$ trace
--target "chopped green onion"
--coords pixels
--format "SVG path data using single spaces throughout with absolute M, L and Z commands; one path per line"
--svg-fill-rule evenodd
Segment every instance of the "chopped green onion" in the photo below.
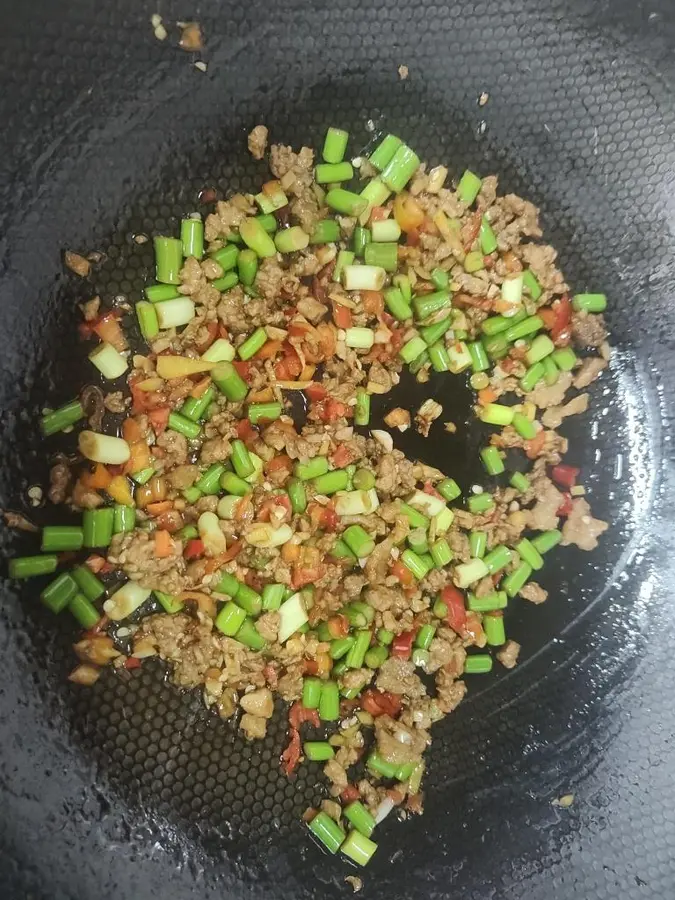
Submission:
M 369 838 L 375 827 L 375 819 L 361 801 L 355 800 L 344 808 L 344 816 L 359 833 Z
M 411 550 L 419 555 L 426 553 L 428 550 L 428 543 L 426 530 L 422 528 L 416 528 L 409 532 L 407 540 Z
M 504 472 L 505 468 L 503 460 L 497 448 L 492 445 L 480 451 L 481 459 L 486 470 L 489 475 L 495 476 Z
M 238 273 L 233 271 L 229 271 L 222 277 L 211 282 L 211 286 L 220 292 L 223 293 L 231 289 L 239 283 Z
M 239 232 L 245 244 L 256 253 L 259 257 L 264 258 L 274 257 L 276 254 L 276 249 L 275 242 L 265 230 L 263 226 L 256 218 L 244 218 L 239 227 Z M 263 210 L 263 212 L 272 212 L 272 210 Z
M 448 273 L 444 270 L 440 268 L 435 268 L 431 273 L 431 280 L 437 290 L 444 290 L 449 287 L 450 279 Z
M 429 551 L 436 567 L 441 568 L 449 564 L 453 558 L 453 554 L 446 539 L 441 538 L 432 544 Z
M 352 646 L 347 653 L 346 660 L 347 667 L 351 669 L 359 669 L 363 667 L 366 653 L 370 645 L 372 635 L 371 630 L 362 630 L 356 631 L 354 642 Z
M 80 591 L 88 599 L 92 601 L 96 600 L 105 593 L 105 586 L 87 566 L 82 565 L 75 568 L 72 573 L 73 580 L 75 581 Z
M 397 193 L 401 191 L 412 177 L 420 165 L 420 160 L 413 150 L 404 144 L 401 144 L 395 152 L 393 156 L 386 166 L 382 171 L 382 180 L 388 188 Z
M 135 508 L 119 504 L 116 504 L 114 508 L 113 530 L 113 534 L 129 532 L 134 530 L 136 522 L 136 512 Z
M 262 593 L 262 609 L 265 611 L 274 611 L 279 609 L 284 598 L 285 588 L 283 584 L 269 583 L 264 586 Z
M 497 361 L 503 358 L 508 354 L 509 348 L 509 344 L 504 334 L 500 333 L 494 335 L 483 337 L 482 342 L 486 352 L 491 360 Z
M 442 290 L 431 293 L 416 295 L 412 301 L 417 317 L 422 320 L 439 311 L 446 308 L 450 305 L 450 294 L 448 290 Z
M 41 592 L 40 597 L 43 604 L 54 613 L 60 613 L 68 604 L 78 591 L 78 586 L 72 577 L 67 573 L 63 573 L 55 579 Z
M 435 324 L 421 328 L 420 332 L 427 345 L 430 346 L 434 344 L 442 338 L 448 330 L 452 328 L 452 323 L 450 317 L 446 317 L 441 321 Z
M 376 483 L 375 475 L 370 471 L 366 469 L 358 469 L 355 473 L 352 479 L 354 489 L 361 491 L 368 491 L 374 488 Z
M 482 622 L 488 646 L 500 646 L 504 644 L 506 640 L 503 615 L 500 611 L 495 611 L 484 614 Z
M 255 651 L 261 651 L 267 646 L 266 642 L 259 633 L 251 619 L 246 618 L 234 636 L 234 639 Z
M 202 430 L 200 425 L 196 422 L 192 421 L 179 413 L 171 412 L 168 418 L 168 428 L 177 432 L 189 439 L 194 440 L 198 438 Z
M 320 700 L 322 683 L 320 679 L 315 677 L 305 677 L 303 680 L 302 705 L 308 709 L 317 709 L 319 705 Z
M 603 312 L 606 308 L 607 302 L 606 295 L 600 294 L 585 293 L 574 295 L 572 303 L 574 309 L 578 311 L 585 311 L 591 313 L 598 313 Z
M 60 408 L 44 415 L 41 419 L 41 428 L 44 435 L 48 436 L 69 428 L 84 417 L 85 413 L 80 400 L 74 400 Z
M 322 155 L 326 163 L 336 164 L 342 161 L 346 151 L 349 135 L 347 131 L 333 127 L 329 127 L 327 131 L 323 146 Z
M 345 345 L 353 349 L 370 350 L 374 344 L 375 334 L 372 329 L 364 327 L 352 327 L 345 330 Z
M 515 548 L 522 560 L 530 566 L 534 570 L 538 570 L 544 567 L 544 560 L 540 553 L 531 541 L 526 538 L 522 538 Z
M 500 610 L 506 608 L 508 601 L 506 591 L 494 591 L 481 596 L 477 596 L 471 593 L 468 594 L 467 603 L 469 610 L 481 613 L 496 610 Z
M 434 371 L 439 372 L 444 372 L 449 370 L 450 364 L 450 359 L 444 344 L 439 341 L 428 348 L 429 357 Z
M 240 587 L 240 583 L 232 574 L 225 572 L 222 574 L 219 583 L 212 589 L 217 593 L 225 594 L 235 599 Z
M 562 534 L 558 529 L 546 531 L 541 533 L 532 539 L 532 544 L 539 553 L 543 554 L 549 551 L 559 543 L 562 537 Z
M 468 169 L 463 174 L 457 188 L 457 193 L 460 200 L 468 206 L 474 202 L 480 191 L 482 184 L 482 180 Z
M 510 549 L 504 545 L 498 545 L 489 552 L 488 554 L 484 556 L 483 560 L 488 570 L 489 574 L 493 574 L 503 569 L 508 565 L 512 558 L 512 553 Z
M 267 335 L 264 327 L 258 327 L 238 348 L 238 354 L 241 360 L 248 360 L 253 356 L 264 346 L 267 341 Z
M 413 551 L 408 549 L 401 554 L 400 560 L 408 570 L 409 569 L 417 580 L 422 580 L 428 573 L 428 568 L 423 559 Z
M 326 813 L 322 811 L 318 813 L 308 824 L 308 828 L 330 853 L 335 854 L 339 849 L 345 840 L 345 834 L 337 823 Z
M 490 364 L 482 342 L 478 341 L 467 344 L 467 348 L 471 361 L 471 365 L 474 372 L 480 372 L 488 370 L 490 368 Z
M 411 528 L 419 528 L 428 529 L 430 522 L 429 518 L 408 504 L 400 500 L 400 512 L 407 518 Z
M 271 182 L 266 185 L 264 190 L 255 195 L 255 200 L 259 207 L 263 215 L 269 215 L 276 211 L 288 205 L 288 199 L 279 182 Z M 256 215 L 256 222 L 261 220 Z
M 525 355 L 527 361 L 531 366 L 543 360 L 551 354 L 555 350 L 555 346 L 552 340 L 546 335 L 542 335 L 537 336 L 532 342 Z
M 480 233 L 480 241 L 482 253 L 486 255 L 490 255 L 496 251 L 498 245 L 496 236 L 491 226 L 487 216 L 483 215 L 481 222 Z
M 154 285 L 149 285 L 144 288 L 144 292 L 147 300 L 154 303 L 161 302 L 167 300 L 180 298 L 182 296 L 174 285 L 162 284 L 156 284 Z
M 455 480 L 450 478 L 446 478 L 436 485 L 435 488 L 442 496 L 446 501 L 450 502 L 460 497 L 462 492 L 461 489 Z
M 360 525 L 351 525 L 342 533 L 342 539 L 358 558 L 362 558 L 370 555 L 375 547 L 375 542 Z
M 395 275 L 392 280 L 393 284 L 401 291 L 404 301 L 408 304 L 410 304 L 412 300 L 412 288 L 410 280 L 407 275 Z
M 317 456 L 310 460 L 306 463 L 296 462 L 294 466 L 294 473 L 296 477 L 304 481 L 316 478 L 328 472 L 328 459 L 324 456 Z
M 479 418 L 485 423 L 498 426 L 506 426 L 512 423 L 514 415 L 514 408 L 494 403 L 488 403 L 479 411 Z
M 246 584 L 241 582 L 237 591 L 235 601 L 237 605 L 244 609 L 247 614 L 254 617 L 260 614 L 262 607 L 262 599 L 260 594 Z
M 179 299 L 169 300 L 161 303 L 144 305 L 146 301 L 141 301 L 136 304 L 136 309 L 141 325 L 141 329 L 145 328 L 149 335 L 143 334 L 147 341 L 156 335 L 151 333 L 154 331 L 154 323 L 153 314 L 150 310 L 154 311 L 159 329 L 179 328 L 189 323 L 195 316 L 195 305 L 193 301 L 185 296 Z M 138 309 L 143 305 L 143 311 Z
M 378 628 L 376 635 L 378 641 L 382 644 L 386 646 L 390 645 L 392 643 L 395 636 L 393 632 L 383 628 Z
M 203 257 L 204 251 L 204 225 L 201 218 L 191 217 L 181 220 L 181 231 L 182 253 L 185 258 L 193 257 L 199 260 Z
M 539 299 L 542 293 L 542 289 L 536 277 L 530 268 L 523 272 L 523 287 L 530 294 L 531 298 L 535 301 Z
M 258 258 L 255 252 L 250 249 L 245 249 L 240 252 L 237 261 L 237 268 L 239 280 L 243 285 L 250 286 L 254 284 L 258 269 Z
M 324 219 L 315 224 L 309 240 L 309 244 L 324 244 L 339 241 L 341 235 L 339 223 L 333 219 Z M 333 273 L 333 280 L 338 281 L 340 276 Z
M 224 361 L 211 371 L 211 378 L 218 389 L 232 402 L 238 402 L 244 399 L 248 392 L 248 386 L 231 363 L 231 362 Z
M 537 432 L 534 422 L 522 413 L 516 412 L 513 416 L 512 424 L 517 433 L 526 440 L 530 440 L 534 438 Z
M 328 679 L 322 683 L 320 700 L 319 705 L 319 716 L 322 721 L 336 721 L 340 714 L 339 710 L 340 702 L 339 689 L 337 683 Z
M 107 380 L 113 380 L 119 377 L 127 370 L 128 366 L 126 358 L 121 354 L 109 343 L 103 342 L 88 355 L 89 359 Z
M 251 493 L 253 489 L 251 485 L 245 480 L 233 472 L 221 469 L 221 473 L 219 476 L 219 486 L 229 494 L 237 496 L 244 496 Z M 214 493 L 211 491 L 204 491 L 204 493 Z
M 353 646 L 355 642 L 355 637 L 347 636 L 339 639 L 330 640 L 330 655 L 333 660 L 338 660 L 346 656 Z M 355 623 L 350 616 L 350 624 L 364 625 L 365 623 L 362 614 L 356 614 L 353 618 L 358 617 L 359 621 Z M 320 629 L 319 634 L 320 639 L 325 640 Z
M 483 560 L 474 558 L 465 563 L 461 563 L 455 567 L 455 580 L 459 587 L 465 588 L 486 576 L 488 572 L 487 566 Z
M 547 386 L 552 386 L 557 383 L 560 374 L 560 370 L 554 361 L 551 354 L 543 358 L 542 361 L 544 368 L 544 379 Z
M 539 381 L 541 381 L 544 376 L 544 365 L 540 362 L 538 362 L 528 368 L 525 374 L 520 380 L 520 386 L 525 393 L 529 392 L 535 388 Z
M 505 333 L 506 339 L 511 342 L 524 338 L 540 330 L 543 326 L 543 320 L 537 314 L 526 318 L 510 326 Z
M 65 551 L 73 551 L 81 549 L 83 545 L 83 529 L 79 526 L 63 525 L 65 526 L 45 526 L 42 531 L 41 551 L 44 553 L 51 553 Z
M 411 657 L 412 664 L 416 667 L 426 668 L 430 660 L 430 656 L 429 652 L 420 648 L 414 648 Z
M 202 496 L 200 490 L 193 486 L 183 490 L 182 495 L 187 502 L 191 504 L 195 504 L 200 498 Z
M 510 485 L 521 493 L 524 493 L 529 490 L 530 486 L 529 480 L 526 476 L 519 472 L 514 472 L 511 476 L 510 481 Z
M 357 194 L 341 188 L 333 188 L 327 192 L 325 200 L 326 205 L 337 212 L 344 215 L 357 217 L 368 207 L 368 201 Z
M 432 611 L 435 616 L 440 619 L 445 619 L 448 614 L 448 607 L 440 598 L 435 601 L 433 606 Z
M 485 532 L 476 530 L 470 533 L 470 555 L 475 558 L 483 558 L 485 554 L 487 543 L 487 536 Z
M 377 243 L 390 242 L 397 242 L 401 235 L 401 229 L 398 223 L 395 219 L 385 219 L 372 222 L 371 227 L 371 231 L 372 241 Z
M 383 645 L 377 645 L 367 650 L 364 659 L 366 666 L 370 668 L 377 669 L 385 662 L 389 655 L 388 650 Z
M 478 515 L 486 513 L 494 508 L 494 500 L 490 494 L 486 492 L 470 496 L 467 501 L 467 505 L 470 512 L 475 515 Z
M 179 274 L 183 264 L 183 246 L 180 239 L 157 236 L 154 240 L 155 261 L 156 269 L 156 278 L 158 282 L 175 285 L 180 284 Z
M 353 237 L 353 247 L 355 256 L 359 257 L 363 257 L 367 245 L 371 239 L 369 229 L 359 225 L 354 228 Z
M 249 421 L 253 424 L 257 424 L 261 421 L 272 421 L 278 418 L 282 412 L 282 404 L 279 402 L 268 402 L 264 403 L 258 403 L 250 404 L 248 408 L 248 415 Z
M 278 633 L 278 642 L 283 643 L 304 626 L 308 622 L 308 617 L 303 598 L 302 592 L 297 592 L 288 597 L 282 604 L 279 610 L 280 619 Z
M 365 265 L 349 265 L 344 267 L 343 276 L 343 283 L 346 290 L 367 290 L 378 291 L 382 289 L 386 278 L 386 274 L 385 269 L 379 266 Z
M 578 359 L 574 351 L 568 347 L 557 349 L 551 354 L 552 359 L 561 371 L 571 371 L 576 366 Z
M 337 283 L 341 282 L 345 267 L 353 264 L 355 256 L 353 252 L 345 250 L 339 250 L 335 267 L 333 271 L 332 280 Z
M 492 657 L 488 654 L 472 654 L 474 655 L 467 656 L 464 665 L 464 674 L 485 674 L 491 671 L 493 664 Z
M 290 479 L 287 486 L 288 494 L 290 500 L 293 513 L 298 514 L 302 514 L 305 510 L 307 506 L 307 500 L 305 487 L 302 480 L 296 477 Z
M 246 478 L 252 475 L 254 471 L 254 465 L 248 450 L 245 445 L 241 440 L 233 440 L 231 447 L 231 460 L 236 473 L 240 478 Z
M 53 573 L 56 569 L 58 564 L 58 557 L 55 555 L 44 555 L 42 556 L 18 557 L 9 561 L 8 569 L 11 578 L 18 579 Z
M 328 472 L 315 478 L 313 484 L 316 493 L 322 495 L 330 495 L 347 489 L 349 480 L 349 473 L 344 469 Z
M 521 562 L 515 570 L 508 575 L 502 580 L 501 587 L 507 593 L 509 597 L 515 597 L 531 576 L 532 572 L 532 567 L 525 562 Z
M 225 272 L 232 270 L 237 266 L 238 259 L 240 251 L 236 245 L 232 244 L 228 244 L 211 254 L 211 258 L 217 262 Z
M 277 250 L 282 253 L 290 253 L 299 251 L 305 249 L 309 244 L 309 235 L 299 226 L 293 226 L 283 229 L 277 232 L 274 241 Z
M 398 244 L 389 242 L 387 243 L 375 243 L 371 242 L 366 245 L 364 253 L 365 262 L 367 266 L 381 267 L 387 272 L 395 272 L 398 266 Z
M 83 628 L 90 629 L 99 621 L 100 615 L 89 599 L 81 593 L 76 593 L 70 600 L 68 604 L 68 609 Z
M 501 292 L 501 296 L 504 303 L 511 307 L 516 308 L 522 306 L 523 274 L 519 273 L 505 278 L 502 284 Z
M 385 778 L 396 778 L 397 767 L 393 764 L 388 762 L 384 759 L 374 750 L 367 759 L 367 766 L 370 771 Z
M 113 536 L 114 514 L 114 510 L 110 506 L 98 509 L 86 509 L 83 513 L 82 525 L 83 529 L 84 546 L 88 548 L 93 548 L 106 547 L 110 545 Z
M 390 163 L 396 152 L 402 145 L 401 139 L 392 134 L 387 134 L 375 149 L 369 158 L 370 163 L 377 169 L 381 171 Z
M 335 184 L 346 181 L 350 181 L 354 176 L 353 168 L 350 162 L 331 163 L 320 163 L 315 168 L 315 180 L 317 184 Z
M 326 761 L 335 757 L 335 752 L 332 746 L 326 741 L 308 741 L 303 743 L 303 750 L 306 757 L 311 761 Z
M 417 358 L 420 354 L 425 353 L 427 348 L 424 340 L 418 335 L 409 340 L 399 351 L 399 354 L 405 362 L 410 363 Z
M 436 626 L 429 624 L 425 624 L 420 627 L 415 639 L 415 644 L 419 649 L 428 650 L 435 635 L 436 631 Z
M 403 296 L 399 288 L 393 287 L 384 291 L 384 297 L 385 303 L 389 311 L 397 320 L 402 322 L 412 318 L 412 310 L 408 303 L 404 300 Z
M 458 374 L 472 365 L 472 357 L 466 344 L 461 340 L 456 340 L 452 345 L 447 348 L 450 361 L 450 371 L 454 374 Z

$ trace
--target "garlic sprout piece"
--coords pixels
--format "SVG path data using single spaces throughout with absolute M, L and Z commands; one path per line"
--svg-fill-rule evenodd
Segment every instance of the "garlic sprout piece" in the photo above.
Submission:
M 119 465 L 128 461 L 130 457 L 130 448 L 127 442 L 121 438 L 101 434 L 93 431 L 83 430 L 78 437 L 78 446 L 82 455 L 89 460 L 109 465 Z
M 289 525 L 284 524 L 276 528 L 269 523 L 257 523 L 251 526 L 244 536 L 246 541 L 251 545 L 263 549 L 268 549 L 280 546 L 288 542 L 293 537 L 293 531 Z
M 278 641 L 282 643 L 289 639 L 298 629 L 308 621 L 308 617 L 303 600 L 302 594 L 299 592 L 294 594 L 279 607 L 279 618 Z
M 128 364 L 126 358 L 120 353 L 109 343 L 103 342 L 94 350 L 89 355 L 90 360 L 106 379 L 112 380 L 117 378 L 123 374 L 128 368 Z
M 143 587 L 133 581 L 129 581 L 119 589 L 107 600 L 103 603 L 103 609 L 106 615 L 114 621 L 118 621 L 122 620 L 128 616 L 141 606 L 148 598 L 151 594 L 151 590 Z
M 220 527 L 220 520 L 215 513 L 207 511 L 201 514 L 198 520 L 197 525 L 200 537 L 203 541 L 206 554 L 212 556 L 217 556 L 226 551 L 227 547 L 226 542 L 226 538 Z

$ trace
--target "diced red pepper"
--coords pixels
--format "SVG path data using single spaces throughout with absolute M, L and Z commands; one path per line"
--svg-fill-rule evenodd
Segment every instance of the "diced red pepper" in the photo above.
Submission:
M 247 382 L 250 380 L 251 368 L 251 363 L 248 361 L 242 361 L 236 360 L 232 362 L 232 364 L 237 372 L 243 380 Z
M 307 567 L 297 566 L 293 568 L 291 579 L 291 586 L 295 589 L 299 589 L 309 584 L 313 584 L 322 577 L 325 571 L 322 567 Z
M 308 722 L 314 727 L 319 727 L 320 723 L 318 711 L 315 709 L 309 709 L 305 707 L 297 700 L 291 707 L 289 711 L 289 724 L 292 729 L 299 729 L 302 724 Z
M 196 345 L 197 352 L 201 355 L 212 345 L 218 336 L 219 332 L 219 323 L 216 321 L 211 321 L 206 324 L 207 336 L 204 341 Z
M 329 398 L 321 403 L 317 404 L 317 408 L 321 421 L 328 423 L 335 422 L 338 418 L 353 415 L 353 410 L 344 403 L 333 398 Z
M 571 327 L 572 305 L 569 296 L 566 295 L 554 301 L 550 307 L 541 308 L 537 311 L 537 315 L 541 317 L 544 323 L 545 328 L 550 331 L 550 337 L 557 346 L 563 346 L 568 344 L 571 338 Z
M 324 531 L 333 532 L 336 530 L 339 523 L 339 517 L 336 512 L 334 507 L 331 505 L 326 505 L 323 509 L 320 521 L 320 526 Z
M 291 727 L 289 744 L 283 752 L 281 758 L 281 767 L 283 772 L 288 776 L 292 774 L 298 765 L 301 755 L 301 749 L 300 734 L 297 729 Z
M 363 710 L 369 713 L 374 717 L 382 715 L 387 715 L 394 717 L 398 715 L 401 709 L 402 703 L 401 698 L 396 694 L 386 691 L 382 691 L 372 688 L 370 688 L 363 692 L 360 699 L 360 703 Z
M 551 478 L 560 486 L 569 490 L 576 485 L 576 479 L 581 469 L 564 464 L 558 464 L 553 467 L 551 471 Z
M 327 626 L 333 638 L 336 639 L 342 638 L 347 636 L 349 632 L 349 621 L 345 615 L 341 614 L 330 617 L 327 621 Z
M 413 573 L 399 560 L 395 560 L 391 565 L 391 573 L 405 586 L 411 586 L 413 579 Z
M 262 504 L 258 516 L 258 521 L 263 522 L 270 522 L 272 511 L 276 508 L 281 508 L 285 512 L 281 521 L 289 521 L 292 515 L 292 509 L 290 500 L 287 494 L 281 494 L 267 499 Z
M 347 805 L 359 799 L 360 795 L 358 787 L 350 784 L 340 793 L 340 799 L 343 805 Z
M 312 383 L 305 389 L 305 393 L 309 400 L 314 401 L 319 401 L 324 400 L 327 396 L 327 392 L 323 385 L 316 383 Z
M 395 636 L 392 644 L 391 655 L 401 659 L 409 659 L 411 655 L 413 642 L 416 633 L 412 631 L 406 631 Z
M 354 458 L 351 448 L 344 444 L 340 444 L 330 456 L 331 461 L 336 468 L 344 468 L 352 462 Z
M 430 481 L 425 481 L 423 488 L 423 492 L 431 496 L 434 496 L 440 499 L 443 499 L 441 494 L 435 489 Z
M 168 420 L 171 410 L 169 406 L 162 406 L 148 411 L 148 420 L 156 434 L 158 436 L 164 432 L 168 424 Z
M 465 630 L 467 617 L 465 605 L 464 596 L 460 590 L 450 585 L 442 589 L 440 599 L 446 606 L 448 610 L 446 621 L 449 627 L 461 636 Z
M 352 325 L 352 314 L 349 308 L 332 300 L 333 312 L 333 321 L 336 327 L 344 329 L 350 328 Z
M 573 509 L 573 504 L 571 495 L 566 492 L 563 495 L 564 498 L 563 501 L 557 510 L 555 514 L 562 517 L 566 517 L 570 515 Z
M 134 657 L 129 657 L 125 660 L 124 665 L 125 669 L 130 670 L 137 669 L 141 667 L 141 659 Z
M 204 542 L 200 539 L 191 539 L 186 544 L 183 553 L 184 559 L 191 560 L 197 559 L 203 556 L 205 551 Z
M 248 419 L 242 419 L 237 422 L 236 430 L 237 432 L 237 437 L 241 440 L 248 446 L 258 437 L 258 432 Z

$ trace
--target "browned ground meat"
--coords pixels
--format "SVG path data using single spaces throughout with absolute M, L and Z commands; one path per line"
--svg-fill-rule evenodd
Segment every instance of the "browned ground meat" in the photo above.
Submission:
M 267 144 L 268 136 L 268 128 L 261 124 L 254 127 L 248 136 L 248 148 L 254 159 L 261 160 L 264 156 Z
M 587 387 L 597 379 L 601 373 L 607 366 L 607 361 L 599 357 L 589 357 L 583 360 L 580 368 L 576 370 L 573 385 L 575 388 L 580 389 Z
M 419 677 L 415 672 L 415 668 L 412 662 L 394 657 L 390 657 L 383 664 L 378 671 L 376 682 L 377 687 L 381 690 L 407 696 L 411 699 L 417 699 L 427 695 L 424 685 Z
M 585 312 L 586 311 L 578 311 L 573 314 L 572 319 L 572 328 L 574 340 L 579 346 L 600 347 L 607 338 L 607 334 L 602 316 Z
M 530 581 L 519 590 L 519 595 L 525 599 L 535 604 L 543 603 L 548 597 L 548 592 L 535 582 Z
M 582 497 L 572 500 L 572 511 L 566 520 L 562 530 L 562 545 L 574 544 L 582 550 L 590 551 L 596 548 L 598 544 L 597 538 L 609 528 L 608 523 L 593 517 L 588 502 Z
M 145 531 L 136 530 L 131 532 L 115 535 L 109 549 L 108 559 L 114 565 L 122 569 L 130 579 L 144 587 L 157 589 L 169 594 L 175 595 L 190 587 L 186 574 L 186 565 L 182 555 L 182 544 L 178 541 L 173 542 L 173 554 L 162 558 L 155 556 L 154 537 Z
M 519 653 L 520 653 L 521 645 L 513 640 L 508 640 L 501 650 L 498 651 L 496 655 L 501 664 L 508 669 L 515 667 Z
M 385 761 L 397 765 L 401 765 L 419 760 L 429 741 L 429 734 L 423 730 L 409 727 L 387 715 L 383 715 L 375 718 L 375 734 L 378 752 Z

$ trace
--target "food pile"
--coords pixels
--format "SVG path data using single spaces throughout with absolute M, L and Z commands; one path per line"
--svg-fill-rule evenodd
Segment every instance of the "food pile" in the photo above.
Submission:
M 304 759 L 322 762 L 331 797 L 306 815 L 309 828 L 328 850 L 365 865 L 376 850 L 373 829 L 394 808 L 421 813 L 424 760 L 432 724 L 454 710 L 467 690 L 463 676 L 515 665 L 520 647 L 505 631 L 504 610 L 521 598 L 539 604 L 547 595 L 534 579 L 557 543 L 592 550 L 607 524 L 593 517 L 576 469 L 562 462 L 568 443 L 556 430 L 565 417 L 587 410 L 586 388 L 606 368 L 609 352 L 603 320 L 604 294 L 571 294 L 538 225 L 536 207 L 515 195 L 497 196 L 497 179 L 465 172 L 452 189 L 445 166 L 427 169 L 411 148 L 389 133 L 368 154 L 346 162 L 347 132 L 331 127 L 320 155 L 275 144 L 268 154 L 273 177 L 256 195 L 237 194 L 181 221 L 180 237 L 155 236 L 156 280 L 134 306 L 104 308 L 97 296 L 83 306 L 82 337 L 96 344 L 88 355 L 105 383 L 41 418 L 45 437 L 80 426 L 77 460 L 61 458 L 53 468 L 49 498 L 77 512 L 74 523 L 42 528 L 42 554 L 10 561 L 13 578 L 61 572 L 41 591 L 42 603 L 56 615 L 67 609 L 86 631 L 74 646 L 80 662 L 70 679 L 92 685 L 107 665 L 129 671 L 155 655 L 168 663 L 175 685 L 202 689 L 205 702 L 251 739 L 264 738 L 276 695 L 289 704 L 289 741 L 280 761 L 289 776 Z M 405 367 L 423 384 L 432 372 L 470 379 L 478 419 L 494 428 L 480 455 L 490 486 L 458 486 L 451 475 L 407 458 L 394 447 L 393 433 L 415 427 L 424 435 L 443 426 L 443 404 L 427 399 L 417 411 L 390 405 L 381 428 L 369 429 L 371 397 L 393 392 Z M 267 129 L 258 125 L 248 139 L 257 160 L 267 152 Z M 90 263 L 71 252 L 68 267 L 86 277 Z M 145 345 L 140 353 L 129 349 L 137 323 Z M 307 739 L 307 727 L 332 729 L 324 739 Z

